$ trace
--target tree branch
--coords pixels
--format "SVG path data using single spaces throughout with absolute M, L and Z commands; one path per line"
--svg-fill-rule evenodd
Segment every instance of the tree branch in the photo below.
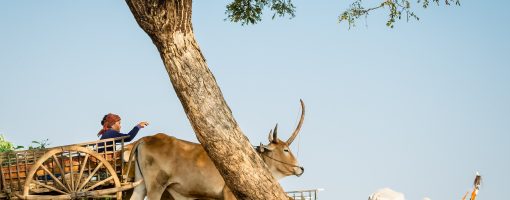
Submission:
M 402 16 L 402 13 L 405 13 L 407 22 L 411 19 L 419 20 L 419 18 L 412 9 L 411 2 L 408 0 L 385 0 L 378 5 L 370 8 L 365 8 L 362 4 L 362 0 L 357 0 L 351 4 L 349 8 L 341 14 L 338 18 L 338 22 L 340 23 L 344 21 L 347 21 L 349 25 L 349 29 L 356 25 L 356 20 L 363 16 L 366 17 L 373 11 L 382 8 L 386 8 L 388 12 L 388 19 L 386 23 L 387 27 L 393 28 L 395 23 L 397 19 L 400 20 Z M 422 4 L 422 8 L 428 8 L 430 1 L 428 0 L 417 0 L 417 4 Z M 451 5 L 454 1 L 456 5 L 460 6 L 460 0 L 444 0 L 445 5 Z M 431 0 L 439 6 L 440 4 L 440 0 Z

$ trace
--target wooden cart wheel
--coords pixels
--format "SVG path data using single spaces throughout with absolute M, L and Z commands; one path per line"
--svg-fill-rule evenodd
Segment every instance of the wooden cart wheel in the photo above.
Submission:
M 115 171 L 108 161 L 99 154 L 86 148 L 78 146 L 69 146 L 52 149 L 45 153 L 32 167 L 26 178 L 22 198 L 27 199 L 64 199 L 93 198 L 114 194 L 116 199 L 122 199 L 122 192 L 115 191 L 115 188 L 120 188 L 121 184 Z

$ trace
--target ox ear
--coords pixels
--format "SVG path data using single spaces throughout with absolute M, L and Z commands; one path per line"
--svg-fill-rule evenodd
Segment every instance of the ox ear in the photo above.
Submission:
M 274 149 L 272 148 L 268 145 L 269 146 L 263 145 L 261 142 L 260 145 L 256 147 L 257 152 L 262 153 L 264 153 L 266 151 L 271 151 Z
M 257 149 L 259 153 L 263 153 L 265 149 L 264 145 L 261 143 L 260 144 L 257 148 Z

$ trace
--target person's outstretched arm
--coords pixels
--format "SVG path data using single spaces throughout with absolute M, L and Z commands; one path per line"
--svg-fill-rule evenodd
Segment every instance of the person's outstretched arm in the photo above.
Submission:
M 146 122 L 141 122 L 135 126 L 128 134 L 122 134 L 122 136 L 129 136 L 129 138 L 124 139 L 125 142 L 129 142 L 135 138 L 135 137 L 139 131 L 141 129 L 147 126 L 149 124 Z

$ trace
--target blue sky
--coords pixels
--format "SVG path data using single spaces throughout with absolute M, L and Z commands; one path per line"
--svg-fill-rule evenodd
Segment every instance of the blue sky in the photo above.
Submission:
M 389 187 L 405 194 L 407 199 L 421 199 L 427 196 L 434 200 L 459 199 L 470 188 L 476 169 L 485 177 L 479 199 L 498 199 L 505 195 L 510 185 L 510 66 L 508 58 L 510 50 L 508 1 L 462 1 L 462 7 L 431 6 L 428 10 L 416 9 L 421 21 L 397 22 L 394 29 L 385 28 L 385 12 L 378 11 L 359 22 L 357 27 L 349 30 L 346 24 L 338 24 L 335 19 L 352 1 L 311 1 L 297 0 L 296 18 L 271 20 L 269 15 L 256 26 L 244 26 L 224 21 L 226 1 L 195 1 L 193 11 L 194 32 L 210 68 L 214 74 L 235 117 L 252 143 L 267 142 L 267 132 L 278 122 L 280 136 L 286 140 L 297 123 L 299 115 L 299 98 L 303 99 L 307 107 L 307 115 L 301 132 L 292 147 L 305 169 L 304 176 L 285 178 L 281 183 L 286 190 L 324 188 L 320 199 L 366 199 L 369 194 L 380 188 Z M 124 132 L 139 121 L 146 120 L 152 124 L 141 132 L 139 137 L 162 132 L 191 141 L 197 141 L 167 76 L 158 53 L 148 36 L 140 29 L 123 1 L 15 1 L 0 3 L 0 134 L 17 144 L 26 146 L 33 140 L 49 139 L 52 145 L 62 145 L 95 140 L 102 116 L 109 112 L 121 114 Z

